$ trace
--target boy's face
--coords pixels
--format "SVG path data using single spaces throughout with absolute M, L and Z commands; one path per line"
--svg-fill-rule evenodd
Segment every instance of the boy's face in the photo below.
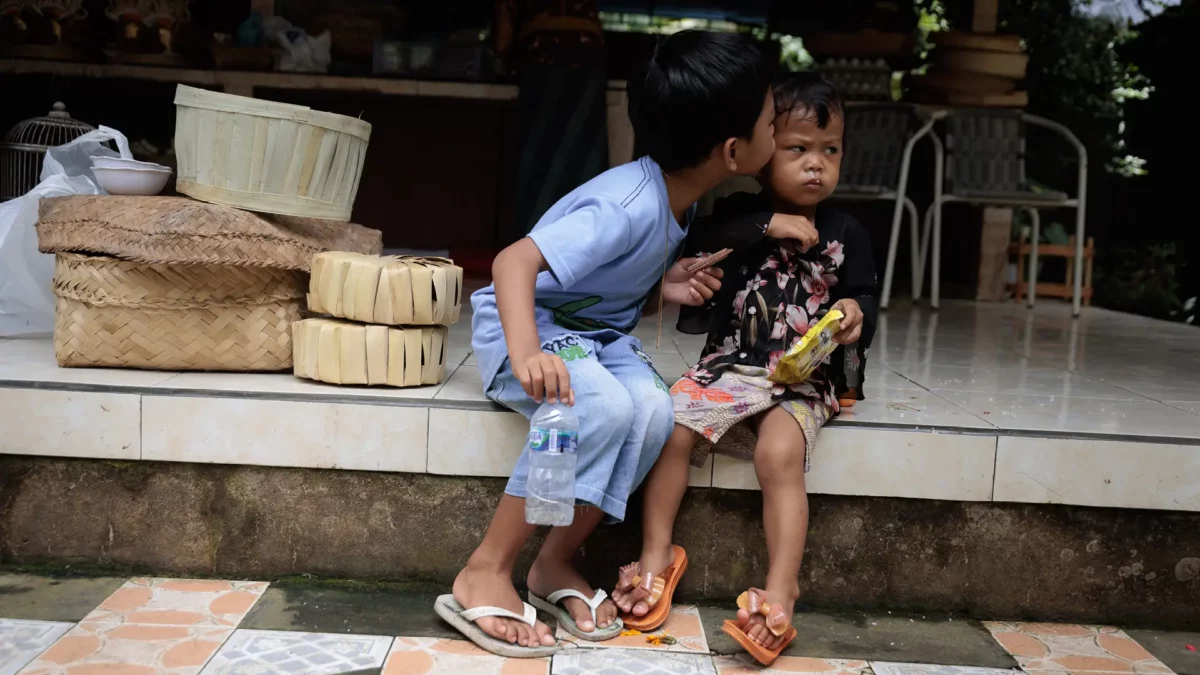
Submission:
M 755 125 L 752 138 L 746 139 L 738 139 L 735 147 L 736 153 L 735 158 L 739 174 L 752 176 L 757 175 L 770 160 L 775 149 L 776 130 L 774 129 L 775 113 L 773 92 L 768 90 L 761 113 Z
M 775 119 L 775 150 L 769 165 L 765 168 L 765 179 L 773 193 L 787 202 L 800 206 L 813 206 L 826 199 L 835 191 L 840 175 L 844 121 L 841 114 L 831 115 L 825 129 L 818 128 L 816 116 L 803 110 L 794 110 Z

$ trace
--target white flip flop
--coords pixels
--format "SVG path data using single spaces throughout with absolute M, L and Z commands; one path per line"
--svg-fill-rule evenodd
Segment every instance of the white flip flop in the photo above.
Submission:
M 531 604 L 540 609 L 555 616 L 559 623 L 570 633 L 582 639 L 590 641 L 605 641 L 618 637 L 624 627 L 623 623 L 620 618 L 616 618 L 614 624 L 602 629 L 598 627 L 590 633 L 580 629 L 568 611 L 557 603 L 568 597 L 580 599 L 589 607 L 594 625 L 597 626 L 597 612 L 598 608 L 608 596 L 604 590 L 597 590 L 591 600 L 582 593 L 572 589 L 563 589 L 550 594 L 545 600 L 530 592 L 528 596 Z
M 487 606 L 468 609 L 464 609 L 451 593 L 437 597 L 435 604 L 435 610 L 439 616 L 481 648 L 496 655 L 511 658 L 536 658 L 554 656 L 559 650 L 558 646 L 525 647 L 492 637 L 476 625 L 475 621 L 487 617 L 496 617 L 514 619 L 532 627 L 536 625 L 536 611 L 534 607 L 525 602 L 523 615 L 500 608 Z

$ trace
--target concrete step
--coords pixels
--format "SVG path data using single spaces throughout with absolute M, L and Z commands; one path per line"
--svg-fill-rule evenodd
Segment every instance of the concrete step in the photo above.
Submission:
M 301 574 L 375 580 L 428 580 L 445 589 L 480 539 L 503 488 L 504 480 L 397 473 L 0 456 L 0 562 L 269 579 Z M 1179 625 L 1200 619 L 1195 608 L 1200 605 L 1200 514 L 1062 506 L 812 495 L 808 550 L 800 581 L 806 601 L 818 607 L 899 609 L 961 613 L 969 616 Z M 689 551 L 691 566 L 681 585 L 683 598 L 726 601 L 749 586 L 761 584 L 767 570 L 758 492 L 694 487 L 686 496 L 676 528 L 677 542 Z M 581 553 L 581 568 L 594 583 L 611 588 L 618 567 L 638 557 L 640 506 L 635 498 L 627 523 L 598 530 Z M 531 542 L 518 573 L 523 575 L 536 542 Z

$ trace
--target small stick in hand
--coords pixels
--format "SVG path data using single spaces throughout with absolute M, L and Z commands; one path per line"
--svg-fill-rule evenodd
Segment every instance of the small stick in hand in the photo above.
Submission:
M 686 271 L 691 274 L 693 274 L 699 271 L 713 266 L 719 263 L 729 256 L 734 251 L 729 248 L 725 248 L 692 264 Z

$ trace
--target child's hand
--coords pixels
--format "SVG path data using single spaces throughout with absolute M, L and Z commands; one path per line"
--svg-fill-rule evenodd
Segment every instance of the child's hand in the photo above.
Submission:
M 542 403 L 543 399 L 552 404 L 560 401 L 572 406 L 576 403 L 570 385 L 570 376 L 563 360 L 557 355 L 539 351 L 529 356 L 511 359 L 514 374 L 521 383 L 524 390 L 536 403 Z
M 766 232 L 767 236 L 776 239 L 790 239 L 798 241 L 804 253 L 810 248 L 818 243 L 819 235 L 812 221 L 803 216 L 783 214 L 778 214 L 773 215 Z
M 856 343 L 860 337 L 864 318 L 861 308 L 855 299 L 843 299 L 834 304 L 833 309 L 841 311 L 844 316 L 838 332 L 834 334 L 834 342 L 844 345 Z
M 701 258 L 683 258 L 678 261 L 668 270 L 663 290 L 663 296 L 666 301 L 689 306 L 699 306 L 711 298 L 721 287 L 722 270 L 718 268 L 706 268 L 693 273 L 687 271 L 688 267 L 696 263 Z

